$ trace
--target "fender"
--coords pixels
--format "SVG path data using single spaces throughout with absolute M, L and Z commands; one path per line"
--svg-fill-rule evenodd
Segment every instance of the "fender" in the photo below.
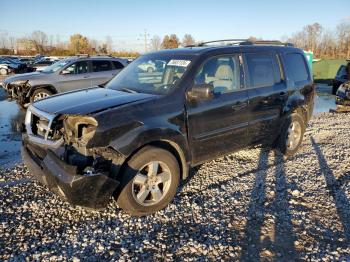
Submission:
M 134 130 L 130 133 L 115 140 L 111 142 L 110 146 L 127 157 L 128 158 L 138 151 L 143 147 L 147 145 L 153 145 L 161 147 L 170 151 L 175 155 L 179 162 L 182 173 L 182 178 L 187 179 L 190 160 L 188 144 L 187 145 L 186 135 L 182 134 L 179 130 L 176 130 L 168 128 L 159 128 L 146 130 L 141 127 L 140 130 Z

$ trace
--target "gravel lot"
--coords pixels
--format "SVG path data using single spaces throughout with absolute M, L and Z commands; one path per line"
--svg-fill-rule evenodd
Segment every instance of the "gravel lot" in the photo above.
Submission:
M 197 170 L 192 170 L 190 179 L 185 183 L 170 206 L 152 216 L 137 218 L 131 217 L 122 211 L 112 202 L 107 209 L 100 212 L 91 211 L 69 205 L 29 178 L 28 173 L 23 166 L 18 165 L 14 168 L 0 171 L 0 260 L 89 260 L 164 260 L 177 260 L 240 259 L 245 261 L 268 260 L 311 260 L 318 261 L 341 260 L 350 261 L 350 145 L 349 114 L 322 113 L 313 118 L 308 127 L 301 150 L 295 157 L 285 160 L 276 152 L 258 148 L 248 149 L 204 164 Z

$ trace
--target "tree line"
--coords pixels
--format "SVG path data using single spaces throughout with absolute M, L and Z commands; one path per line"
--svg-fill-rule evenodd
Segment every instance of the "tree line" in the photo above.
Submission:
M 120 51 L 114 50 L 112 38 L 108 35 L 104 41 L 98 41 L 79 34 L 74 34 L 70 36 L 69 41 L 63 42 L 48 35 L 41 31 L 34 31 L 31 35 L 21 38 L 17 38 L 10 36 L 6 33 L 0 31 L 0 54 L 10 54 L 27 55 L 42 54 L 56 56 L 66 56 L 78 54 L 108 54 L 125 57 L 135 57 L 140 56 L 138 52 L 124 50 Z M 290 42 L 302 49 L 313 52 L 315 58 L 350 58 L 350 21 L 341 23 L 333 30 L 328 30 L 318 23 L 307 25 L 300 31 L 288 36 L 282 37 L 281 41 Z M 185 34 L 181 40 L 176 34 L 169 34 L 162 37 L 157 35 L 153 36 L 147 44 L 152 51 L 157 51 L 161 49 L 166 49 L 177 48 L 181 46 L 189 46 L 197 43 L 192 34 Z M 249 39 L 257 39 L 254 36 Z
M 314 57 L 318 58 L 345 59 L 345 58 L 350 59 L 350 22 L 343 22 L 338 24 L 335 30 L 328 30 L 324 28 L 321 24 L 317 23 L 307 25 L 300 31 L 293 34 L 289 37 L 283 37 L 283 41 L 291 42 L 297 47 L 314 53 Z

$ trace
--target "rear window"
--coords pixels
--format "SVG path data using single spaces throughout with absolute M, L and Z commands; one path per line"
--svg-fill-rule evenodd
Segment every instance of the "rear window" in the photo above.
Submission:
M 245 56 L 246 58 L 246 62 L 249 75 L 250 85 L 250 87 L 259 87 L 270 86 L 274 84 L 275 83 L 274 62 L 271 55 L 269 54 L 246 54 Z
M 92 61 L 92 71 L 95 72 L 107 71 L 112 70 L 112 66 L 110 62 L 111 61 L 97 60 L 96 61 Z
M 122 65 L 123 64 L 117 61 L 112 61 L 113 65 L 114 65 L 114 69 L 115 69 L 119 70 L 117 69 L 123 69 L 125 67 Z
M 285 62 L 288 76 L 295 82 L 298 82 L 305 81 L 309 80 L 308 68 L 305 62 L 303 55 L 296 53 L 290 53 L 285 55 Z

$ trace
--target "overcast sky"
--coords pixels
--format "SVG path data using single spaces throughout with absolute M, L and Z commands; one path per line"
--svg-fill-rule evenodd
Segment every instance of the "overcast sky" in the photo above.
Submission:
M 265 1 L 259 0 L 238 1 L 230 0 L 203 0 L 199 1 L 181 0 L 174 1 L 158 0 L 126 0 L 122 1 L 94 0 L 57 0 L 53 1 L 27 0 L 0 0 L 0 30 L 17 37 L 29 34 L 34 30 L 41 30 L 49 35 L 58 36 L 61 41 L 66 41 L 72 33 L 79 33 L 98 40 L 104 40 L 108 34 L 112 37 L 115 48 L 134 49 L 142 51 L 144 29 L 148 32 L 149 36 L 158 35 L 162 38 L 165 34 L 176 33 L 181 39 L 185 33 L 191 33 L 196 40 L 208 40 L 228 38 L 243 38 L 251 36 L 260 37 L 267 39 L 279 39 L 300 30 L 307 24 L 318 22 L 328 29 L 334 29 L 339 22 L 350 21 L 350 0 L 303 0 L 282 1 L 278 0 Z

